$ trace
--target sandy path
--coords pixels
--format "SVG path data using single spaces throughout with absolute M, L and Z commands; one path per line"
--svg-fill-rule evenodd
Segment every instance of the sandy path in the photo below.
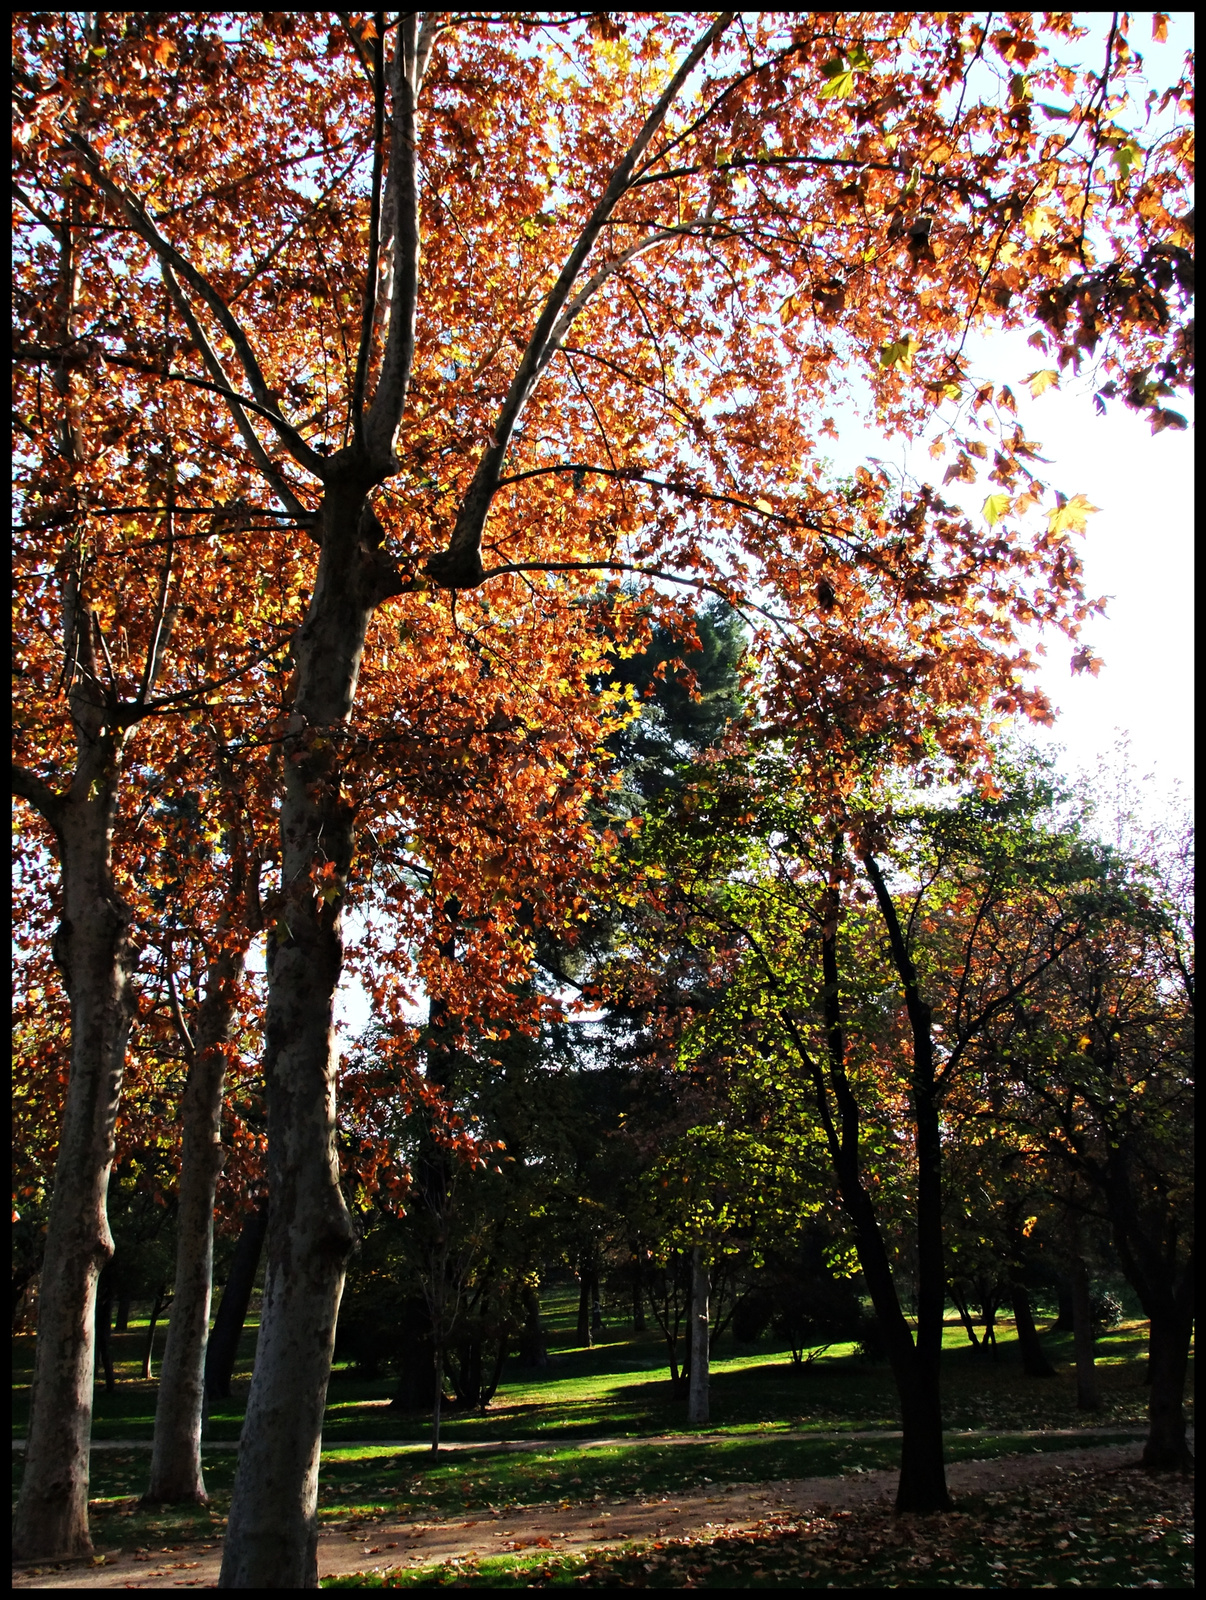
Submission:
M 693 1533 L 739 1531 L 773 1515 L 811 1513 L 821 1506 L 837 1509 L 893 1496 L 897 1471 L 879 1470 L 836 1477 L 778 1481 L 759 1485 L 718 1486 L 713 1492 L 568 1507 L 535 1507 L 442 1522 L 390 1521 L 365 1527 L 325 1529 L 319 1541 L 319 1576 L 429 1564 L 457 1556 L 483 1556 L 532 1547 L 560 1552 L 603 1548 L 633 1539 Z M 13 1569 L 13 1589 L 216 1587 L 222 1551 L 219 1543 L 177 1546 L 139 1554 L 106 1554 L 103 1565 L 71 1564 Z M 1089 1466 L 1104 1471 L 1137 1458 L 1135 1444 L 1022 1455 L 948 1464 L 947 1477 L 953 1493 L 968 1493 L 1046 1478 Z

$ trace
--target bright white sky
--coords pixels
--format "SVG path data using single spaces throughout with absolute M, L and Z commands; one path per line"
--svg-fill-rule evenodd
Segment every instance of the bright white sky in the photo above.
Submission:
M 1065 746 L 1067 771 L 1091 769 L 1122 733 L 1128 735 L 1138 776 L 1153 773 L 1155 790 L 1164 796 L 1178 783 L 1193 789 L 1193 433 L 1168 430 L 1152 437 L 1150 424 L 1115 401 L 1104 418 L 1096 415 L 1087 389 L 1052 390 L 1032 401 L 1022 379 L 1048 362 L 1021 337 L 982 341 L 973 369 L 1013 388 L 1025 437 L 1036 441 L 1049 464 L 1035 468 L 1043 480 L 1070 496 L 1082 491 L 1098 509 L 1080 543 L 1086 593 L 1109 597 L 1106 613 L 1088 623 L 1082 638 L 1105 662 L 1098 676 L 1070 673 L 1073 644 L 1057 632 L 1045 636 L 1048 652 L 1037 679 L 1060 714 L 1054 731 L 1034 730 L 1036 739 Z M 931 461 L 924 443 L 907 450 L 868 429 L 850 409 L 837 413 L 840 441 L 829 450 L 840 473 L 872 456 L 940 483 L 944 463 Z M 941 492 L 976 517 L 991 484 L 950 485 Z M 1179 399 L 1170 403 L 1192 418 L 1192 409 Z
M 1151 435 L 1150 424 L 1115 401 L 1104 418 L 1094 413 L 1090 384 L 1070 385 L 1031 401 L 1023 378 L 1052 361 L 1027 345 L 1025 336 L 997 336 L 972 351 L 974 373 L 1012 387 L 1026 437 L 1037 441 L 1049 464 L 1036 469 L 1041 479 L 1069 496 L 1082 491 L 1097 508 L 1081 544 L 1086 594 L 1110 597 L 1106 614 L 1088 624 L 1082 638 L 1105 663 L 1097 677 L 1070 674 L 1071 642 L 1051 634 L 1038 681 L 1060 713 L 1055 730 L 1031 734 L 1041 742 L 1065 747 L 1064 771 L 1092 770 L 1122 735 L 1128 737 L 1135 777 L 1152 776 L 1149 812 L 1163 810 L 1177 785 L 1193 794 L 1193 408 L 1183 397 L 1167 402 L 1191 420 L 1190 431 Z M 940 479 L 944 463 L 930 461 L 926 444 L 908 451 L 867 429 L 852 406 L 837 414 L 842 439 L 828 451 L 841 473 L 874 456 L 921 479 Z M 1160 90 L 1177 79 L 1184 53 L 1194 44 L 1193 15 L 1172 13 L 1165 44 L 1151 40 L 1151 14 L 1134 14 L 1129 41 L 1143 57 L 1146 76 Z M 1100 61 L 1110 13 L 1086 13 L 1080 18 L 1091 27 L 1082 52 L 1086 64 Z M 976 516 L 991 485 L 949 485 L 943 494 Z

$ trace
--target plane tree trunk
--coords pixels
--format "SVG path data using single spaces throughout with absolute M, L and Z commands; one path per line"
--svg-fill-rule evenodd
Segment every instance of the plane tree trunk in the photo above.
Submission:
M 322 546 L 315 589 L 306 620 L 295 637 L 296 695 L 284 742 L 284 790 L 280 812 L 281 892 L 266 906 L 268 998 L 265 1032 L 269 1191 L 272 1197 L 259 1339 L 232 1500 L 220 1586 L 242 1588 L 317 1588 L 317 1478 L 324 1406 L 346 1264 L 356 1235 L 341 1192 L 335 1138 L 336 1047 L 333 1003 L 342 965 L 342 906 L 355 841 L 352 807 L 341 791 L 338 745 L 352 708 L 368 625 L 377 604 L 400 587 L 392 564 L 380 549 L 383 533 L 365 498 L 375 476 L 351 449 L 331 462 L 322 518 Z
M 195 1039 L 190 1033 L 172 988 L 173 1009 L 190 1065 L 181 1107 L 182 1131 L 181 1171 L 178 1195 L 175 1297 L 159 1386 L 147 1502 L 156 1503 L 207 1502 L 200 1447 L 205 1394 L 205 1363 L 212 1289 L 214 1200 L 222 1163 L 221 1122 L 227 1055 L 244 958 L 256 917 L 246 915 L 253 905 L 258 911 L 258 887 L 239 833 L 232 803 L 227 804 L 228 837 L 232 844 L 231 883 L 216 933 L 218 947 L 209 964 L 205 995 L 198 1010 Z
M 14 1554 L 24 1561 L 91 1554 L 87 1514 L 89 1455 L 93 1398 L 97 1281 L 114 1248 L 106 1214 L 107 1189 L 114 1155 L 114 1128 L 133 1007 L 130 914 L 112 882 L 111 843 L 121 736 L 101 726 L 102 709 L 85 707 L 76 718 L 85 752 L 68 797 L 55 796 L 26 774 L 15 786 L 56 828 L 64 910 L 53 948 L 70 1000 L 71 1060 L 49 1211 L 39 1299 L 29 1431 L 22 1482 L 14 1518 Z

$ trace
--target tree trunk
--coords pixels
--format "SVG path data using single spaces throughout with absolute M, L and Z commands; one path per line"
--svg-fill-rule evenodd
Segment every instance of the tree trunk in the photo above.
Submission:
M 1052 1323 L 1049 1331 L 1053 1333 L 1075 1332 L 1074 1288 L 1071 1275 L 1061 1275 L 1057 1284 L 1058 1310 L 1056 1320 Z
M 1149 1434 L 1143 1453 L 1143 1465 L 1150 1472 L 1170 1471 L 1191 1472 L 1193 1467 L 1193 1456 L 1186 1439 L 1184 1392 L 1187 1373 L 1189 1345 L 1193 1328 L 1193 1316 L 1180 1307 L 1167 1312 L 1160 1310 L 1150 1318 L 1149 1347 Z
M 434 1390 L 432 1410 L 431 1455 L 438 1455 L 439 1449 L 442 1404 L 443 1398 L 443 1367 L 441 1346 L 437 1338 L 433 1345 L 434 1379 Z
M 1071 1262 L 1071 1284 L 1078 1409 L 1093 1411 L 1101 1408 L 1101 1393 L 1095 1365 L 1094 1344 L 1094 1330 L 1091 1317 L 1090 1288 L 1087 1269 L 1082 1258 L 1078 1256 Z
M 641 1283 L 639 1277 L 634 1280 L 632 1289 L 633 1325 L 633 1332 L 646 1332 L 646 1325 L 643 1296 Z
M 696 1243 L 691 1250 L 691 1268 L 692 1280 L 689 1337 L 689 1377 L 687 1419 L 689 1425 L 702 1425 L 709 1421 L 709 1278 L 702 1245 Z
M 918 1164 L 916 1235 L 918 1269 L 916 1342 L 905 1320 L 874 1207 L 861 1182 L 858 1151 L 859 1114 L 844 1066 L 845 1037 L 840 1008 L 836 933 L 840 895 L 831 887 L 832 920 L 822 934 L 824 997 L 834 1084 L 842 1120 L 842 1150 L 837 1164 L 845 1202 L 855 1222 L 860 1259 L 885 1340 L 901 1400 L 903 1434 L 900 1477 L 895 1505 L 897 1512 L 927 1513 L 951 1509 L 945 1477 L 940 1386 L 940 1362 L 945 1295 L 945 1270 L 941 1218 L 942 1148 L 936 1099 L 932 1008 L 923 998 L 892 896 L 873 855 L 862 856 L 886 927 L 910 1025 L 913 1058 L 910 1091 Z M 841 856 L 841 838 L 835 847 L 835 869 Z
M 966 1336 L 973 1348 L 978 1348 L 980 1344 L 975 1328 L 966 1297 L 952 1287 L 950 1291 L 950 1296 L 958 1314 Z
M 538 1291 L 530 1284 L 525 1284 L 522 1293 L 522 1301 L 525 1313 L 525 1319 L 519 1342 L 519 1359 L 521 1366 L 541 1368 L 548 1366 L 547 1347 L 541 1323 L 541 1313 Z
M 1042 1348 L 1034 1322 L 1028 1293 L 1019 1279 L 1013 1278 L 1010 1282 L 1010 1290 L 1015 1318 L 1015 1323 L 1024 1371 L 1027 1376 L 1039 1378 L 1055 1377 L 1055 1369 Z
M 263 1198 L 246 1217 L 237 1242 L 213 1327 L 205 1349 L 205 1388 L 209 1400 L 229 1398 L 238 1345 L 249 1306 L 269 1218 L 269 1202 Z
M 117 1297 L 114 1327 L 116 1331 L 124 1332 L 128 1331 L 129 1318 L 132 1306 L 132 1295 L 122 1294 Z
M 225 1026 L 220 1039 L 199 1040 L 183 1096 L 181 1169 L 178 1195 L 175 1297 L 158 1392 L 149 1486 L 144 1499 L 152 1503 L 206 1503 L 200 1449 L 205 1359 L 211 1301 L 214 1197 L 222 1160 L 220 1131 L 225 1064 Z
M 178 1195 L 175 1301 L 159 1385 L 149 1487 L 144 1500 L 153 1503 L 207 1503 L 200 1452 L 205 1393 L 205 1369 L 212 1289 L 214 1201 L 222 1164 L 221 1123 L 227 1056 L 244 959 L 253 929 L 259 925 L 258 856 L 250 861 L 240 824 L 239 805 L 225 763 L 219 756 L 229 855 L 228 880 L 216 931 L 217 953 L 209 957 L 205 994 L 197 1012 L 195 1039 L 191 1036 L 171 986 L 175 1018 L 190 1061 L 181 1108 L 182 1132 L 181 1171 Z
M 265 1022 L 269 1184 L 272 1200 L 260 1335 L 233 1491 L 220 1583 L 221 1588 L 317 1588 L 317 1480 L 325 1400 L 347 1259 L 356 1234 L 341 1193 L 335 1135 L 335 1105 L 338 1050 L 334 1033 L 334 998 L 342 966 L 342 900 L 354 850 L 354 811 L 342 794 L 337 745 L 352 710 L 368 624 L 377 603 L 400 588 L 392 561 L 380 550 L 384 532 L 366 501 L 367 490 L 387 472 L 372 473 L 351 449 L 331 459 L 324 497 L 321 556 L 308 616 L 295 636 L 296 694 L 284 744 L 284 790 L 280 813 L 281 889 L 267 936 L 268 999 Z
M 114 1392 L 115 1384 L 110 1335 L 113 1304 L 113 1294 L 108 1272 L 103 1270 L 98 1283 L 96 1310 L 96 1332 L 98 1367 L 104 1372 L 106 1392 L 110 1394 Z
M 133 1004 L 131 973 L 136 959 L 129 942 L 130 914 L 113 887 L 109 846 L 121 742 L 109 735 L 109 777 L 90 776 L 86 764 L 78 769 L 71 796 L 55 814 L 62 876 L 63 916 L 53 944 L 71 1005 L 71 1063 L 49 1211 L 39 1299 L 29 1431 L 23 1476 L 14 1519 L 14 1556 L 25 1561 L 89 1555 L 92 1550 L 87 1517 L 89 1456 L 94 1380 L 95 1302 L 98 1276 L 114 1250 L 106 1215 L 107 1188 L 114 1154 L 114 1128 Z
M 592 1347 L 594 1342 L 592 1334 L 591 1311 L 592 1271 L 585 1263 L 581 1266 L 579 1274 L 580 1290 L 576 1330 L 579 1344 L 584 1347 Z
M 158 1320 L 163 1313 L 173 1302 L 174 1296 L 167 1294 L 167 1285 L 161 1285 L 157 1291 L 150 1315 L 147 1339 L 144 1349 L 142 1376 L 144 1380 L 150 1380 L 153 1376 L 153 1346 Z

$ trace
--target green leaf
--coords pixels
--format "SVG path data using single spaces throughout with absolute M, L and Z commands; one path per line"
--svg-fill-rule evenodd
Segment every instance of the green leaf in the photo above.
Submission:
M 821 99 L 848 99 L 854 92 L 854 74 L 844 67 L 838 67 L 838 72 L 829 77 L 829 81 L 821 92 Z M 825 69 L 825 74 L 829 75 L 829 69 Z
M 907 333 L 903 338 L 881 347 L 878 356 L 878 363 L 881 368 L 889 369 L 895 366 L 901 367 L 904 371 L 911 372 L 914 355 L 919 347 L 918 342 Z

